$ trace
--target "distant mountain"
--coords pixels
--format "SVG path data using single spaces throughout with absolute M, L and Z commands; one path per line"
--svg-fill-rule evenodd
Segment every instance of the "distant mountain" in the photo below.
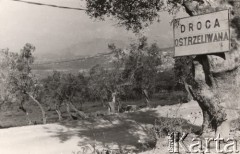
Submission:
M 40 56 L 36 58 L 35 63 L 32 67 L 34 72 L 39 76 L 41 77 L 45 77 L 54 70 L 56 70 L 64 72 L 75 73 L 87 71 L 94 66 L 98 64 L 102 65 L 107 68 L 112 67 L 111 58 L 112 60 L 111 55 L 107 54 L 103 54 L 105 53 L 109 53 L 108 44 L 115 43 L 117 47 L 124 48 L 126 48 L 129 43 L 127 39 L 126 42 L 122 41 L 115 40 L 101 39 L 95 39 L 95 41 L 87 42 L 82 42 L 68 47 L 60 51 L 57 55 L 53 55 L 49 54 L 45 56 Z M 163 55 L 168 55 L 173 56 L 173 50 L 172 46 L 167 48 L 162 48 L 161 51 Z M 75 52 L 78 51 L 80 52 Z
M 41 54 L 42 55 L 37 55 L 36 61 L 38 62 L 47 61 L 57 60 L 66 59 L 70 58 L 83 56 L 90 55 L 94 55 L 100 53 L 105 53 L 109 51 L 108 46 L 108 45 L 113 43 L 116 44 L 117 47 L 125 48 L 129 44 L 129 40 L 124 40 L 111 39 L 97 38 L 90 41 L 82 42 L 77 43 L 79 44 L 74 44 L 63 49 L 57 52 Z
M 40 78 L 44 78 L 51 74 L 53 71 L 54 70 L 66 73 L 69 73 L 76 74 L 80 72 L 83 73 L 88 73 L 89 69 L 90 69 L 94 66 L 99 64 L 106 68 L 108 68 L 112 66 L 111 59 L 111 55 L 99 55 L 95 57 L 90 56 L 82 57 L 76 57 L 69 59 L 60 60 L 54 61 L 49 61 L 36 63 L 33 65 L 32 66 L 33 71 L 36 76 Z
M 77 44 L 71 46 L 64 49 L 63 50 L 64 53 L 71 53 L 79 56 L 80 55 L 94 55 L 98 53 L 101 53 L 109 51 L 108 46 L 108 44 L 112 44 L 113 42 L 117 46 L 122 48 L 127 46 L 127 39 L 126 42 L 122 41 L 123 40 L 118 40 L 97 38 L 93 40 L 85 42 L 81 42 Z M 80 52 L 77 52 L 78 51 Z
M 78 71 L 90 69 L 92 67 L 98 64 L 100 64 L 106 67 L 110 67 L 111 63 L 111 56 L 109 55 L 100 55 L 98 56 L 84 56 L 86 57 L 80 56 L 76 56 L 69 59 L 54 60 L 50 61 L 40 62 L 36 63 L 32 66 L 33 70 L 80 70 Z
M 98 64 L 100 64 L 104 66 L 105 67 L 111 67 L 111 55 L 107 54 L 105 54 L 109 52 L 107 52 L 100 54 L 96 54 L 92 56 L 73 56 L 70 58 L 64 58 L 54 59 L 46 61 L 36 61 L 34 66 L 33 67 L 34 70 L 84 70 L 89 69 L 94 66 Z M 160 49 L 163 55 L 168 55 L 173 56 L 174 52 L 172 47 L 168 47 L 170 48 L 164 48 Z

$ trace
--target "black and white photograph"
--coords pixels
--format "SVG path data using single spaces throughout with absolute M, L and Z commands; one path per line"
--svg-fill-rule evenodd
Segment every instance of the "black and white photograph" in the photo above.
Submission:
M 0 154 L 189 154 L 240 154 L 240 0 L 0 0 Z

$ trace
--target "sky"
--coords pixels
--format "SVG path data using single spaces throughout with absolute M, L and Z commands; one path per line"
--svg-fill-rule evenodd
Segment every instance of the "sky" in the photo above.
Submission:
M 61 9 L 45 6 L 41 6 L 22 3 L 10 0 L 0 0 L 0 49 L 9 48 L 10 51 L 17 52 L 27 43 L 32 43 L 36 48 L 37 55 L 43 55 L 47 56 L 48 53 L 67 52 L 62 49 L 84 42 L 93 41 L 97 39 L 131 40 L 137 38 L 132 32 L 128 31 L 123 27 L 116 26 L 116 21 L 112 20 L 98 21 L 92 19 L 83 11 Z M 161 15 L 161 23 L 156 23 L 144 30 L 143 34 L 149 37 L 150 40 L 158 43 L 162 47 L 172 46 L 173 38 L 172 28 L 169 22 L 174 18 L 166 13 L 161 14 Z M 38 2 L 63 6 L 84 8 L 84 0 L 28 0 L 26 1 Z

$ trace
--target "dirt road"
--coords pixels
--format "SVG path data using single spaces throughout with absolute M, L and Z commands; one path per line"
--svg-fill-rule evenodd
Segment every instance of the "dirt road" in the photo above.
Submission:
M 53 124 L 19 127 L 4 129 L 0 129 L 0 153 L 3 154 L 81 154 L 85 147 L 92 146 L 104 147 L 108 146 L 112 148 L 120 148 L 133 149 L 137 150 L 142 148 L 142 141 L 148 137 L 144 129 L 151 126 L 158 117 L 181 117 L 188 120 L 189 122 L 200 126 L 202 121 L 200 110 L 195 101 L 190 103 L 181 105 L 158 107 L 154 109 L 146 109 L 136 112 L 128 113 L 101 118 L 91 121 L 76 121 Z M 138 151 L 139 154 L 142 151 Z M 91 148 L 87 150 L 91 150 Z

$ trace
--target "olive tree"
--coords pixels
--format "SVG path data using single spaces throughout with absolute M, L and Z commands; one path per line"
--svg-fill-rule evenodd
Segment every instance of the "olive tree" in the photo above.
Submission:
M 1 87 L 0 92 L 1 105 L 4 104 L 13 102 L 14 98 L 11 94 L 8 89 L 8 80 L 10 75 L 10 71 L 12 67 L 12 64 L 15 64 L 15 59 L 16 61 L 17 54 L 10 52 L 9 53 L 9 49 L 4 49 L 0 51 L 0 69 L 1 67 L 0 83 Z
M 117 98 L 122 89 L 121 84 L 123 81 L 121 77 L 121 73 L 114 69 L 108 70 L 107 70 L 100 66 L 96 66 L 92 68 L 90 72 L 89 87 L 91 95 L 96 99 L 94 100 L 102 100 L 100 101 L 104 104 L 103 105 L 108 107 L 110 113 L 115 113 L 118 106 L 117 102 Z
M 37 105 L 40 109 L 42 113 L 42 120 L 44 125 L 46 122 L 46 114 L 43 107 L 41 103 L 40 103 L 41 85 L 35 77 L 31 70 L 31 64 L 33 63 L 34 59 L 32 54 L 35 49 L 35 47 L 34 46 L 30 44 L 26 44 L 19 54 L 17 53 L 10 52 L 7 50 L 1 52 L 1 60 L 0 64 L 2 72 L 1 73 L 1 78 L 2 90 L 1 95 L 2 101 L 7 103 L 8 101 L 15 102 L 19 102 L 20 107 L 25 113 L 26 114 L 29 121 L 29 124 L 31 124 L 31 120 L 28 117 L 28 113 L 24 105 L 27 101 L 31 101 L 37 104 Z
M 123 76 L 124 80 L 128 82 L 128 86 L 129 84 L 133 90 L 138 92 L 138 94 L 143 95 L 145 99 L 146 106 L 150 106 L 150 97 L 155 91 L 158 74 L 158 67 L 162 64 L 161 57 L 162 54 L 159 47 L 158 47 L 156 43 L 149 45 L 146 37 L 141 37 L 138 41 L 137 43 L 133 43 L 130 45 L 128 54 L 125 55 L 125 63 L 124 67 Z
M 49 105 L 53 104 L 55 107 L 55 111 L 57 112 L 60 122 L 62 119 L 62 113 L 61 108 L 64 104 L 66 108 L 66 110 L 70 118 L 77 118 L 79 115 L 81 118 L 85 118 L 88 116 L 82 111 L 78 110 L 78 108 L 73 104 L 76 103 L 82 105 L 86 99 L 87 95 L 87 82 L 83 75 L 79 74 L 78 75 L 68 74 L 61 73 L 57 71 L 54 71 L 52 75 L 42 80 L 46 98 L 49 98 L 50 103 Z M 73 111 L 74 113 L 70 112 Z
M 240 17 L 240 12 L 238 7 L 240 2 L 231 0 L 129 0 L 125 1 L 119 0 L 94 0 L 96 1 L 87 0 L 87 14 L 94 18 L 103 19 L 106 17 L 112 17 L 117 19 L 119 25 L 124 26 L 129 30 L 133 30 L 135 32 L 140 32 L 145 27 L 157 20 L 160 19 L 162 10 L 173 14 L 182 9 L 190 16 L 208 13 L 225 9 L 231 9 L 231 27 L 232 31 L 231 40 L 231 50 L 222 54 L 190 56 L 190 63 L 187 57 L 183 60 L 184 66 L 189 66 L 188 76 L 182 78 L 186 84 L 186 87 L 193 97 L 198 103 L 202 110 L 203 114 L 203 133 L 217 132 L 222 133 L 225 137 L 229 134 L 231 127 L 231 121 L 237 118 L 235 113 L 237 113 L 236 108 L 238 105 L 239 90 L 238 80 L 239 76 L 238 72 L 239 68 L 239 45 L 240 33 L 239 29 Z

